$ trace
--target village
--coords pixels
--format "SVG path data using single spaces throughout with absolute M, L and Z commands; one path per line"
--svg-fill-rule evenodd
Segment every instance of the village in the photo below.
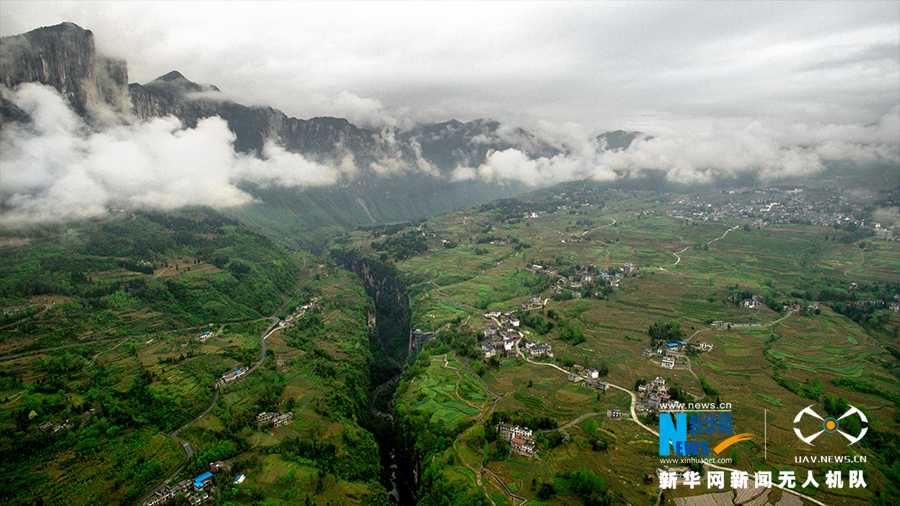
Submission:
M 648 358 L 653 359 L 657 357 L 661 357 L 659 365 L 664 368 L 671 369 L 687 369 L 687 364 L 681 365 L 676 365 L 680 358 L 685 358 L 689 349 L 692 348 L 701 352 L 711 352 L 715 346 L 711 343 L 707 342 L 692 343 L 690 344 L 685 341 L 678 341 L 662 344 L 655 350 L 651 348 L 646 348 L 642 350 L 642 356 Z
M 225 473 L 230 473 L 232 468 L 232 461 L 218 461 L 209 463 L 209 470 L 194 478 L 189 478 L 181 481 L 176 484 L 167 486 L 156 492 L 142 503 L 142 506 L 161 506 L 180 496 L 184 496 L 190 505 L 197 505 L 208 501 L 214 497 L 217 488 L 213 483 L 214 474 Z M 234 485 L 244 482 L 245 475 L 241 474 L 233 480 Z
M 209 463 L 210 470 L 192 479 L 185 479 L 176 484 L 162 488 L 143 502 L 141 506 L 163 506 L 180 495 L 184 496 L 191 505 L 207 502 L 214 496 L 217 489 L 213 484 L 214 474 L 231 472 L 232 465 L 230 461 L 218 461 Z M 275 428 L 292 423 L 294 416 L 293 412 L 259 412 L 256 417 L 256 423 L 259 428 L 269 426 Z M 245 479 L 245 475 L 241 474 L 231 482 L 236 485 L 242 483 Z
M 496 426 L 500 439 L 509 443 L 510 449 L 510 453 L 514 453 L 528 457 L 534 457 L 536 450 L 533 431 L 526 427 L 515 426 L 503 423 Z
M 801 188 L 786 190 L 775 187 L 760 189 L 741 188 L 722 192 L 731 195 L 755 195 L 749 203 L 730 203 L 714 204 L 693 196 L 679 197 L 672 200 L 673 209 L 667 212 L 670 217 L 691 221 L 705 222 L 726 219 L 750 220 L 749 224 L 754 228 L 765 228 L 773 225 L 799 223 L 827 227 L 845 227 L 867 229 L 877 239 L 888 241 L 897 240 L 896 227 L 890 228 L 877 221 L 864 219 L 865 211 L 862 206 L 841 195 L 816 195 Z
M 618 288 L 619 283 L 626 274 L 635 273 L 642 269 L 636 267 L 630 262 L 625 262 L 622 266 L 621 271 L 614 273 L 601 269 L 595 274 L 585 268 L 576 270 L 572 276 L 563 276 L 559 271 L 536 264 L 526 265 L 526 270 L 547 276 L 553 281 L 552 288 L 555 294 L 561 294 L 566 290 L 571 290 L 574 298 L 581 298 L 580 289 L 600 279 L 613 288 Z M 524 310 L 533 309 L 522 304 Z M 599 293 L 593 293 L 596 297 Z
M 491 310 L 483 313 L 483 318 L 489 323 L 482 330 L 485 340 L 477 344 L 485 360 L 497 356 L 513 357 L 518 356 L 527 356 L 533 358 L 544 356 L 553 358 L 554 354 L 550 344 L 529 340 L 523 343 L 525 350 L 523 354 L 518 348 L 519 341 L 526 336 L 519 330 L 521 323 L 514 312 L 508 311 Z M 590 284 L 607 284 L 613 288 L 617 288 L 620 281 L 626 273 L 636 272 L 634 266 L 628 261 L 622 268 L 624 272 L 611 274 L 601 268 L 596 275 L 585 269 L 578 269 L 572 276 L 563 276 L 558 271 L 535 264 L 528 264 L 527 270 L 549 277 L 553 282 L 551 289 L 556 297 L 568 292 L 574 298 L 582 298 L 582 289 Z M 520 309 L 524 312 L 542 310 L 552 300 L 537 293 L 520 304 Z M 426 340 L 432 337 L 417 329 L 414 333 L 418 340 Z M 599 295 L 599 291 L 592 294 Z

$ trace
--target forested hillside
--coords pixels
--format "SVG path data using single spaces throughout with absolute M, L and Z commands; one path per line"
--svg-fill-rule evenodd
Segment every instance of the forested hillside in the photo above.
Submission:
M 382 354 L 379 341 L 365 322 L 375 310 L 357 278 L 328 261 L 284 249 L 242 225 L 209 209 L 191 209 L 177 212 L 123 214 L 109 220 L 4 232 L 0 254 L 0 306 L 5 308 L 0 325 L 0 403 L 0 450 L 4 453 L 0 504 L 134 504 L 172 472 L 176 482 L 208 470 L 211 461 L 226 461 L 229 472 L 217 475 L 215 498 L 218 504 L 249 504 L 269 497 L 267 504 L 322 503 L 362 497 L 369 504 L 386 504 L 378 447 L 371 432 L 367 401 L 373 350 Z M 294 421 L 274 429 L 258 423 L 259 413 L 289 412 Z M 236 381 L 221 383 L 229 371 L 248 371 Z M 247 476 L 242 485 L 231 484 L 239 473 Z M 166 435 L 179 428 L 178 439 Z

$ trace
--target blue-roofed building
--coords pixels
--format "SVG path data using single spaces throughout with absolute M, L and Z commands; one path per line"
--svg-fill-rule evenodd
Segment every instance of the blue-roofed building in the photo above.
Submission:
M 674 348 L 678 347 L 678 343 L 666 343 L 666 347 L 670 348 Z
M 212 473 L 206 472 L 193 479 L 195 480 L 193 485 L 195 490 L 199 491 L 203 489 L 205 485 L 211 483 L 212 477 Z

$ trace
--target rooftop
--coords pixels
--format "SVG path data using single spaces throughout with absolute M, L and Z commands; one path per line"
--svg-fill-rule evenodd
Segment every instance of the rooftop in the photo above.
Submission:
M 212 473 L 210 472 L 205 472 L 199 476 L 194 479 L 195 482 L 200 482 L 212 477 Z

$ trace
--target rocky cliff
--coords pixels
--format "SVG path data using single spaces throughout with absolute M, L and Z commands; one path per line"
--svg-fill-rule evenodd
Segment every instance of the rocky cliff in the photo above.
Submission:
M 36 82 L 52 86 L 68 99 L 74 109 L 82 114 L 90 114 L 99 110 L 104 103 L 123 113 L 130 108 L 127 98 L 127 67 L 125 61 L 98 55 L 95 50 L 93 33 L 72 23 L 64 23 L 56 26 L 39 28 L 27 33 L 0 39 L 0 82 L 10 88 L 25 82 Z
M 221 116 L 236 135 L 235 150 L 261 154 L 266 140 L 274 141 L 289 151 L 302 154 L 318 162 L 344 166 L 344 172 L 365 186 L 372 183 L 371 177 L 417 172 L 435 176 L 446 175 L 458 167 L 477 167 L 484 162 L 490 152 L 516 148 L 533 157 L 558 155 L 559 150 L 521 129 L 507 130 L 497 121 L 480 120 L 464 123 L 458 121 L 421 125 L 407 131 L 392 130 L 376 131 L 360 128 L 341 118 L 320 117 L 306 120 L 289 117 L 280 111 L 269 107 L 249 107 L 230 100 L 215 86 L 195 84 L 179 72 L 173 71 L 146 84 L 128 83 L 126 62 L 96 54 L 92 32 L 71 23 L 42 28 L 20 35 L 3 38 L 0 42 L 0 82 L 11 88 L 25 82 L 37 82 L 54 87 L 67 98 L 77 112 L 88 115 L 105 104 L 120 112 L 131 112 L 141 120 L 172 115 L 179 119 L 188 127 L 194 127 L 201 118 Z

